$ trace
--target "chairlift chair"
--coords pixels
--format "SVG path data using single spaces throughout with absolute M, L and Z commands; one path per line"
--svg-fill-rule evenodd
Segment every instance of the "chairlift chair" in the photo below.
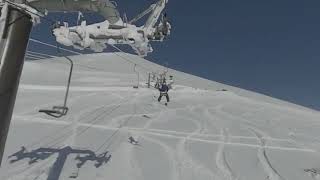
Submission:
M 40 113 L 44 113 L 48 115 L 56 118 L 60 118 L 68 114 L 69 108 L 67 107 L 67 103 L 69 92 L 71 81 L 72 74 L 73 70 L 73 62 L 69 57 L 65 56 L 64 56 L 70 63 L 70 68 L 68 80 L 68 84 L 67 84 L 65 96 L 64 101 L 64 105 L 62 106 L 53 106 L 53 108 L 51 109 L 40 109 L 39 111 Z
M 40 113 L 44 113 L 50 116 L 57 118 L 59 118 L 63 116 L 67 115 L 69 108 L 65 106 L 53 106 L 53 108 L 51 109 L 40 109 L 39 111 Z

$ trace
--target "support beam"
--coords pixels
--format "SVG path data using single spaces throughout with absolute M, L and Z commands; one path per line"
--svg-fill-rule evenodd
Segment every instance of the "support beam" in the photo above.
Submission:
M 24 62 L 24 58 L 28 42 L 29 37 L 32 27 L 32 23 L 30 15 L 14 7 L 9 6 L 8 11 L 7 17 L 4 29 L 4 32 L 0 38 L 0 164 L 1 164 L 11 120 L 14 106 L 19 83 L 22 70 Z
M 85 11 L 83 12 L 90 11 L 97 12 L 110 22 L 112 24 L 114 24 L 121 20 L 120 15 L 114 4 L 109 0 L 27 0 L 29 5 L 41 10 L 56 11 L 64 12 L 79 11 Z

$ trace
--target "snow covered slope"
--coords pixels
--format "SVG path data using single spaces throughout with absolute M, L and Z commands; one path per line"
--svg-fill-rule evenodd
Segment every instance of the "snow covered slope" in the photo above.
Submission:
M 68 105 L 70 109 L 68 116 L 58 119 L 37 112 L 40 109 L 62 104 L 69 65 L 63 58 L 26 62 L 23 74 L 7 145 L 6 156 L 15 155 L 4 160 L 4 165 L 0 169 L 0 180 L 64 180 L 68 179 L 91 180 L 159 180 L 210 180 L 317 180 L 320 166 L 320 131 L 319 112 L 251 92 L 228 86 L 169 69 L 168 75 L 175 76 L 175 87 L 170 93 L 171 101 L 167 107 L 156 101 L 158 90 L 146 88 L 147 72 L 162 72 L 165 68 L 135 56 L 126 54 L 95 54 L 74 57 L 75 66 Z M 139 141 L 139 145 L 133 145 L 128 142 L 130 135 Z M 138 81 L 137 73 L 139 73 L 140 89 L 132 88 Z M 134 64 L 138 65 L 134 71 Z

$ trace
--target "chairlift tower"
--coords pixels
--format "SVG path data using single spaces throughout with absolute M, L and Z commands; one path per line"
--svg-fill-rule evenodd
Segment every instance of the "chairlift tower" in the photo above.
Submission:
M 76 1 L 72 0 L 24 0 L 0 0 L 1 15 L 0 20 L 0 166 L 1 164 L 6 142 L 11 120 L 16 97 L 21 74 L 23 69 L 24 59 L 33 23 L 39 21 L 38 11 L 32 7 L 43 9 L 58 11 L 95 11 L 101 14 L 111 22 L 118 21 L 119 16 L 114 4 L 107 0 L 102 1 L 102 0 L 95 1 L 87 0 Z M 99 6 L 103 2 L 105 6 Z
M 159 23 L 158 22 L 162 12 L 169 0 L 160 0 L 156 3 L 149 6 L 151 7 L 130 22 L 133 23 L 149 13 L 150 15 L 144 26 L 140 27 L 132 24 L 124 23 L 121 18 L 116 8 L 116 4 L 108 0 L 0 0 L 1 15 L 0 20 L 0 166 L 1 164 L 3 155 L 16 97 L 23 66 L 27 46 L 32 27 L 32 25 L 40 21 L 39 17 L 44 16 L 42 12 L 51 11 L 69 12 L 80 11 L 92 11 L 101 14 L 107 21 L 87 26 L 85 21 L 78 27 L 65 27 L 53 29 L 56 34 L 60 35 L 55 39 L 62 44 L 67 41 L 77 46 L 80 44 L 83 48 L 87 48 L 97 45 L 106 46 L 96 43 L 103 40 L 110 44 L 126 44 L 131 46 L 138 54 L 144 56 L 153 51 L 149 41 L 162 41 L 170 34 L 171 26 L 167 19 L 166 15 L 163 15 Z M 116 36 L 110 36 L 110 33 L 105 33 L 101 32 L 98 37 L 94 37 L 90 30 L 93 26 L 99 29 L 103 25 L 104 30 L 109 30 L 117 32 Z M 70 39 L 68 34 L 72 33 L 79 34 L 78 30 L 83 32 L 87 36 L 79 39 Z M 62 110 L 62 114 L 66 113 L 66 99 L 63 107 L 56 107 L 59 111 Z M 127 38 L 123 32 L 133 32 Z M 67 88 L 66 98 L 69 93 Z
M 0 165 L 1 163 L 8 132 L 15 102 L 16 96 L 24 62 L 24 58 L 29 38 L 30 33 L 32 28 L 32 16 L 27 11 L 22 8 L 19 8 L 9 3 L 2 3 L 1 7 L 0 38 Z

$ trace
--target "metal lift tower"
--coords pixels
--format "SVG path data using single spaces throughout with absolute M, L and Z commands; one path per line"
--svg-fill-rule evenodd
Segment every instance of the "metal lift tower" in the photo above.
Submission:
M 0 34 L 0 166 L 2 161 L 4 151 L 11 120 L 16 97 L 21 74 L 23 67 L 26 50 L 33 23 L 34 11 L 29 10 L 34 10 L 30 6 L 42 9 L 57 11 L 94 11 L 99 13 L 111 22 L 116 22 L 120 17 L 118 12 L 115 8 L 114 4 L 107 0 L 100 0 L 96 1 L 88 0 L 81 0 L 77 1 L 73 0 L 27 0 L 0 0 L 1 5 Z M 102 2 L 105 6 L 100 6 Z
M 90 31 L 91 27 L 101 28 L 99 23 L 87 26 L 85 21 L 81 24 L 81 28 L 90 36 L 83 38 L 91 43 L 99 42 L 103 40 L 107 41 L 111 39 L 119 44 L 127 44 L 132 46 L 139 54 L 144 55 L 153 50 L 148 42 L 155 41 L 162 42 L 170 33 L 171 26 L 167 19 L 166 15 L 162 15 L 162 20 L 158 23 L 161 14 L 169 0 L 159 0 L 148 9 L 128 23 L 122 20 L 114 2 L 109 0 L 0 0 L 1 15 L 0 18 L 0 166 L 1 164 L 7 138 L 16 97 L 21 74 L 24 62 L 24 58 L 31 30 L 33 24 L 40 22 L 39 17 L 44 15 L 40 11 L 56 11 L 69 12 L 80 11 L 84 12 L 89 11 L 96 12 L 103 16 L 109 26 L 104 26 L 99 35 L 99 37 L 95 37 Z M 54 29 L 58 32 L 63 29 L 69 32 L 57 38 L 67 40 L 75 44 L 79 43 L 88 44 L 84 42 L 77 42 L 80 40 L 70 38 L 68 34 L 78 32 L 73 29 L 64 27 Z M 150 14 L 146 22 L 142 27 L 132 24 L 148 14 Z M 110 34 L 104 32 L 118 32 L 118 35 L 114 37 Z
M 17 92 L 21 74 L 24 62 L 24 58 L 29 38 L 30 33 L 32 28 L 32 16 L 21 9 L 6 3 L 2 7 L 0 27 L 3 31 L 1 32 L 0 47 L 0 162 L 2 161 L 2 157 L 4 152 L 5 145 L 10 124 L 12 114 Z

